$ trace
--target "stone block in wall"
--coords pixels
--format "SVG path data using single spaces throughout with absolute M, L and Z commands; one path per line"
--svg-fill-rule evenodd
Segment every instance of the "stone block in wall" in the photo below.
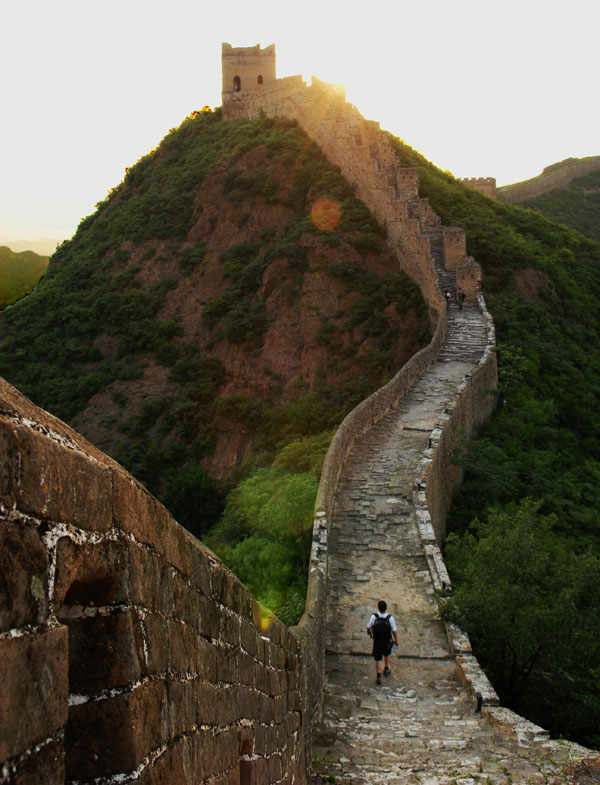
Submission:
M 240 630 L 242 648 L 253 657 L 256 656 L 258 649 L 258 632 L 254 624 L 243 619 L 242 618 Z
M 0 641 L 0 721 L 0 761 L 15 757 L 44 740 L 63 727 L 67 718 L 69 688 L 68 679 L 68 652 L 67 629 L 63 626 L 33 634 Z
M 234 649 L 226 649 L 221 651 L 220 655 L 217 659 L 217 678 L 218 682 L 228 684 L 235 684 L 239 682 L 239 671 L 238 652 Z
M 46 548 L 36 529 L 24 523 L 0 521 L 0 575 L 2 576 L 0 588 L 0 633 L 30 625 L 39 625 L 45 621 L 48 613 L 47 556 Z
M 19 450 L 19 446 L 14 424 L 4 417 L 0 417 L 0 455 L 2 455 L 2 461 L 0 461 L 0 503 L 7 509 L 12 509 L 16 501 L 19 459 L 18 454 Z
M 191 732 L 196 726 L 196 694 L 193 680 L 167 682 L 167 692 L 166 711 L 168 718 L 168 736 L 170 740 Z
M 129 558 L 129 582 L 130 592 L 129 599 L 133 604 L 152 611 L 158 611 L 169 617 L 173 615 L 174 609 L 174 584 L 176 579 L 172 567 L 161 558 L 152 550 L 137 543 L 128 542 Z
M 65 785 L 64 755 L 62 735 L 47 741 L 15 759 L 4 762 L 1 776 L 4 777 L 1 781 L 7 785 Z
M 143 646 L 143 639 L 137 619 L 132 611 L 115 610 L 107 615 L 99 615 L 65 620 L 69 631 L 69 679 L 70 693 L 85 696 L 92 696 L 105 690 L 124 687 L 139 680 L 142 674 Z
M 170 666 L 170 650 L 168 620 L 154 613 L 145 613 L 140 623 L 145 639 L 145 650 L 143 672 L 144 676 L 153 676 L 166 674 Z
M 16 495 L 18 510 L 43 520 L 64 521 L 87 531 L 104 532 L 110 529 L 112 524 L 112 482 L 110 469 L 90 460 L 87 456 L 61 445 L 44 435 L 23 425 L 18 425 L 16 429 L 19 445 L 20 467 L 20 481 Z
M 240 785 L 267 785 L 272 781 L 269 779 L 268 762 L 265 758 L 257 758 L 250 760 L 240 760 Z
M 141 772 L 140 776 L 135 781 L 137 785 L 189 785 L 194 782 L 195 770 L 195 762 L 192 752 L 192 743 L 188 737 L 182 737 L 171 744 Z
M 68 779 L 89 780 L 99 777 L 133 771 L 151 751 L 157 749 L 168 740 L 168 716 L 166 712 L 166 690 L 163 682 L 153 682 L 141 686 L 132 692 L 101 700 L 71 706 L 65 735 L 66 770 Z
M 176 574 L 173 577 L 173 611 L 174 617 L 197 629 L 200 627 L 201 609 L 201 596 L 196 588 L 184 578 Z
M 215 601 L 209 597 L 199 596 L 200 615 L 200 620 L 199 629 L 201 634 L 207 638 L 217 639 L 219 634 L 221 609 Z

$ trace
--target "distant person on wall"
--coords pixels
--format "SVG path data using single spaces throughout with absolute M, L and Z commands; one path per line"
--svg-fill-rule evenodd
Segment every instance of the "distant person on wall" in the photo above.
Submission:
M 458 297 L 459 305 L 459 309 L 462 310 L 466 296 L 465 291 L 461 288 L 460 288 Z
M 450 307 L 451 295 L 449 290 L 447 288 L 444 293 L 444 296 L 447 302 L 448 309 Z
M 375 661 L 376 673 L 376 684 L 381 685 L 381 675 L 389 676 L 391 672 L 390 667 L 390 657 L 392 650 L 392 642 L 398 647 L 398 640 L 397 627 L 393 616 L 386 613 L 387 609 L 387 603 L 383 600 L 378 601 L 378 611 L 371 616 L 367 626 L 367 634 L 373 639 L 373 656 Z

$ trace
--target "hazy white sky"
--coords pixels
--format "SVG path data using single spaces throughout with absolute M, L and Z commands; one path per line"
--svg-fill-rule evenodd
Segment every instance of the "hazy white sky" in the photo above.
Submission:
M 594 0 L 505 0 L 501 3 L 484 0 L 317 0 L 253 0 L 249 1 L 187 0 L 0 0 L 2 115 L 0 126 L 0 241 L 71 236 L 82 218 L 122 179 L 124 170 L 157 144 L 167 131 L 196 108 L 221 105 L 220 42 L 241 46 L 276 44 L 278 77 L 301 73 L 347 84 L 347 96 L 367 118 L 377 120 L 435 163 L 459 176 L 495 176 L 500 185 L 536 176 L 544 166 L 567 157 L 600 154 L 598 93 L 600 4 Z

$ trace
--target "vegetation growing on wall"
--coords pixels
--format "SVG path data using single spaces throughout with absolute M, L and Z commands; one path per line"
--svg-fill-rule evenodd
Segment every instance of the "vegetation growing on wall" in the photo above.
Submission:
M 420 167 L 420 194 L 428 198 L 444 224 L 466 227 L 468 250 L 484 268 L 483 291 L 496 326 L 500 383 L 499 409 L 493 421 L 464 453 L 465 479 L 449 514 L 448 558 L 456 594 L 454 611 L 475 639 L 477 655 L 497 686 L 502 701 L 550 729 L 590 745 L 600 745 L 600 684 L 598 677 L 597 621 L 599 606 L 597 592 L 591 590 L 587 575 L 596 576 L 600 545 L 600 339 L 597 328 L 600 317 L 600 245 L 532 211 L 495 202 L 461 185 L 452 175 L 440 171 L 398 140 L 392 141 L 403 164 Z M 531 531 L 529 569 L 520 558 L 515 564 L 515 539 Z M 548 632 L 561 614 L 570 615 L 564 641 L 557 633 L 551 641 Z M 558 561 L 552 574 L 545 574 L 543 565 Z M 576 576 L 578 563 L 586 575 Z

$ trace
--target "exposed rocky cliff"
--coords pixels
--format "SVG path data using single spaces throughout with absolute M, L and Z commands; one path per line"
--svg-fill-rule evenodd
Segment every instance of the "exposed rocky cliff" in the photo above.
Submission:
M 425 307 L 416 287 L 397 270 L 397 262 L 387 249 L 379 227 L 323 155 L 294 124 L 264 120 L 222 123 L 217 116 L 208 113 L 190 118 L 127 174 L 125 180 L 81 226 L 73 241 L 62 246 L 52 260 L 47 283 L 9 318 L 2 319 L 0 370 L 41 405 L 62 416 L 99 447 L 117 457 L 159 492 L 165 469 L 196 461 L 215 477 L 223 477 L 247 457 L 259 431 L 268 450 L 280 446 L 284 439 L 329 428 L 355 403 L 378 386 L 430 338 Z M 313 409 L 291 425 L 284 408 L 309 397 Z

